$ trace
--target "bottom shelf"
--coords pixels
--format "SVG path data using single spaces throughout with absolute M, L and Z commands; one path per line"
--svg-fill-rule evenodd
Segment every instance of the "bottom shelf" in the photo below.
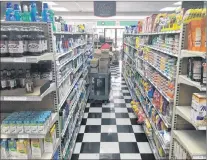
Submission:
M 206 142 L 206 135 L 205 131 L 189 130 L 174 130 L 173 133 L 173 138 L 174 138 L 182 145 L 184 149 L 188 152 L 192 159 L 206 159 L 206 151 L 207 147 Z
M 44 153 L 41 159 L 48 159 L 46 160 L 51 159 L 52 159 L 55 153 L 60 145 L 60 141 L 61 143 L 60 138 L 57 138 L 56 140 L 56 144 L 53 152 L 51 153 Z

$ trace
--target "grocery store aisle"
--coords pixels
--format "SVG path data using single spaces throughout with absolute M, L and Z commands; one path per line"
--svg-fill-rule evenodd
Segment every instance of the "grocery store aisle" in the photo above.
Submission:
M 145 134 L 141 126 L 136 123 L 136 118 L 130 105 L 131 97 L 126 84 L 121 74 L 121 69 L 122 63 L 116 66 L 111 66 L 111 84 L 110 103 L 106 104 L 102 103 L 88 103 L 86 107 L 79 134 L 77 138 L 76 144 L 72 158 L 72 160 L 83 159 L 123 159 L 127 160 L 132 159 L 140 159 L 147 160 L 154 159 L 152 152 L 149 145 Z

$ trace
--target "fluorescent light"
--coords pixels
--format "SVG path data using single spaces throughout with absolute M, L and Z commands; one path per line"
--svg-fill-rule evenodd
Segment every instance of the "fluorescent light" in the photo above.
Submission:
M 178 6 L 182 5 L 182 2 L 177 2 L 172 5 L 178 5 Z
M 52 10 L 57 11 L 61 11 L 59 12 L 64 11 L 62 12 L 66 11 L 70 11 L 66 8 L 62 7 L 52 7 Z
M 46 3 L 51 6 L 58 5 L 57 3 L 53 2 L 44 2 L 42 3 Z
M 173 11 L 178 7 L 166 7 L 161 9 L 159 10 L 161 11 Z

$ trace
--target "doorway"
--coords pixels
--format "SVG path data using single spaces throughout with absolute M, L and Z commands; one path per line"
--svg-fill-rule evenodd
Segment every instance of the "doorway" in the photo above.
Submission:
M 124 28 L 104 28 L 104 34 L 105 42 L 110 43 L 108 44 L 112 45 L 112 50 L 115 51 L 120 51 L 122 49 L 123 39 Z

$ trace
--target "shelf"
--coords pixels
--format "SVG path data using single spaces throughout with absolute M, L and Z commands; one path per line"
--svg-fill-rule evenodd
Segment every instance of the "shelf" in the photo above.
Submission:
M 143 59 L 144 63 L 145 62 L 152 67 L 163 76 L 169 80 L 173 80 L 175 77 L 174 78 L 170 77 L 167 75 L 165 74 L 167 73 L 165 73 L 153 65 L 147 61 Z
M 59 61 L 57 65 L 58 68 L 57 69 L 59 70 L 71 61 L 73 60 L 73 56 L 71 56 L 71 57 L 67 59 L 67 60 L 60 64 Z
M 179 79 L 178 82 L 184 84 L 194 87 L 198 88 L 200 91 L 206 91 L 206 86 L 203 86 L 199 83 L 201 82 L 197 82 L 193 81 L 185 75 L 179 75 Z
M 155 47 L 151 45 L 142 45 L 145 46 L 151 49 L 164 53 L 170 56 L 177 57 L 179 56 L 176 54 L 174 54 L 165 50 L 160 49 L 160 48 Z
M 54 59 L 54 54 L 52 53 L 45 53 L 39 56 L 31 56 L 15 57 L 1 57 L 1 63 L 38 63 L 40 61 L 53 61 Z
M 165 160 L 168 158 L 166 157 L 160 157 L 157 149 L 155 145 L 154 141 L 147 136 L 146 136 L 148 140 L 150 148 L 151 148 L 152 152 L 153 153 L 156 160 L 163 160 L 161 159 Z M 147 135 L 146 131 L 145 133 L 145 128 L 144 130 L 145 134 Z
M 124 42 L 124 44 L 133 48 L 136 50 L 138 50 L 135 46 L 131 45 L 128 43 Z
M 73 69 L 70 70 L 63 76 L 62 77 L 59 81 L 58 84 L 58 89 L 65 80 L 73 71 Z
M 69 138 L 65 144 L 62 154 L 63 159 L 64 158 L 66 154 L 69 147 L 70 142 L 74 131 L 75 129 L 76 123 L 78 118 L 78 114 L 77 114 L 73 123 L 72 130 L 71 128 L 72 131 L 70 135 L 69 134 Z M 78 112 L 79 114 L 80 109 Z M 75 122 L 75 123 L 74 124 L 74 122 Z
M 40 95 L 40 90 L 41 86 L 36 87 L 34 88 L 34 92 L 32 93 L 25 93 L 25 88 L 19 88 L 11 90 L 3 90 L 0 92 L 1 94 L 0 100 L 3 101 L 42 101 L 43 98 L 47 95 L 54 91 L 55 91 L 56 87 L 55 83 L 51 83 L 49 88 L 46 91 L 41 94 Z
M 74 75 L 80 68 L 83 64 L 83 62 L 80 62 L 82 63 L 78 65 L 77 68 L 76 67 L 73 71 Z
M 135 67 L 135 70 L 144 78 L 145 77 L 144 72 L 139 69 Z
M 62 35 L 66 34 L 73 35 L 79 35 L 88 34 L 85 32 L 69 32 L 65 31 L 61 31 L 59 32 L 54 32 L 54 35 Z
M 185 58 L 196 57 L 201 57 L 205 59 L 206 57 L 206 53 L 205 52 L 193 51 L 185 50 L 181 50 L 181 58 Z
M 192 159 L 206 159 L 206 148 L 207 150 L 206 141 L 206 133 L 202 131 L 190 130 L 174 130 L 173 133 L 173 138 L 175 138 L 187 151 L 190 155 Z
M 127 56 L 135 63 L 135 60 L 128 54 L 130 53 L 128 53 L 124 51 Z
M 159 32 L 145 33 L 139 33 L 135 34 L 129 33 L 123 33 L 126 35 L 139 36 L 152 35 L 156 35 L 169 34 L 179 34 L 180 33 L 179 29 L 178 31 L 173 31 Z
M 72 85 L 71 85 L 69 89 L 66 90 L 68 91 L 67 94 L 65 94 L 64 98 L 61 100 L 58 106 L 59 106 L 59 111 L 60 109 L 64 103 L 68 96 L 70 94 L 74 87 L 76 83 L 77 83 L 83 72 L 81 71 L 74 81 Z
M 159 92 L 168 102 L 172 103 L 173 101 L 174 100 L 170 98 L 165 95 L 166 94 L 162 92 L 151 80 L 147 77 L 146 77 L 148 80 Z
M 46 135 L 49 131 L 55 122 L 58 121 L 58 113 L 52 113 L 52 118 L 51 122 L 50 122 L 48 127 L 47 128 L 45 133 L 43 134 L 35 133 L 27 134 L 29 133 L 24 133 L 8 134 L 2 134 L 1 132 L 1 138 L 5 138 L 3 139 L 8 138 L 28 138 L 26 139 L 33 138 L 45 138 Z
M 68 125 L 72 116 L 75 109 L 79 101 L 80 95 L 81 97 L 81 92 L 79 92 L 78 95 L 75 96 L 77 96 L 75 101 L 72 106 L 70 110 L 70 112 L 67 119 L 63 129 L 62 132 L 61 136 L 63 139 L 63 135 L 64 136 L 66 131 L 68 127 Z
M 85 52 L 82 52 L 73 56 L 73 60 L 74 60 L 78 57 L 84 53 Z
M 184 119 L 190 123 L 198 130 L 206 130 L 207 129 L 206 126 L 198 126 L 194 124 L 191 120 L 191 107 L 189 106 L 176 106 L 176 114 L 180 116 Z
M 73 51 L 73 49 L 72 49 L 68 51 L 63 53 L 56 53 L 56 59 L 57 61 L 60 57 L 64 56 Z
M 55 147 L 52 153 L 45 153 L 47 152 L 43 153 L 43 157 L 42 155 L 41 159 L 48 159 L 46 160 L 52 159 L 55 153 L 60 145 L 61 141 L 59 137 L 58 139 L 57 137 Z

